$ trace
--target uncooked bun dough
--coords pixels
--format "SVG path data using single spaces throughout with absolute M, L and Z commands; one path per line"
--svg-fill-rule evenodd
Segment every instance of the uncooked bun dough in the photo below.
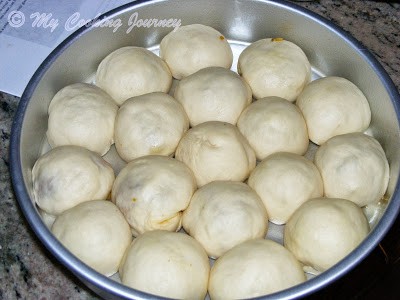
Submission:
M 39 207 L 49 214 L 57 215 L 70 208 L 82 202 L 92 200 L 107 199 L 112 187 L 115 176 L 111 165 L 107 162 L 99 155 L 84 148 L 76 146 L 61 146 L 51 150 L 39 158 L 36 162 L 32 170 L 33 190 L 35 201 Z
M 124 102 L 118 112 L 115 124 L 115 145 L 118 153 L 126 162 L 138 157 L 151 154 L 168 156 L 174 153 L 177 146 L 182 136 L 189 129 L 189 120 L 182 106 L 173 98 L 166 93 L 156 92 L 131 98 Z
M 221 67 L 208 67 L 197 72 L 181 80 L 178 84 L 175 90 L 174 96 L 183 106 L 188 115 L 190 121 L 190 125 L 194 126 L 207 121 L 221 121 L 230 123 L 236 125 L 239 116 L 243 110 L 252 100 L 252 93 L 249 86 L 239 75 L 232 71 Z
M 219 32 L 213 28 L 205 25 L 197 24 L 182 26 L 166 35 L 162 40 L 160 44 L 160 57 L 165 60 L 169 67 L 174 78 L 181 79 L 204 68 L 212 66 L 219 66 L 229 69 L 233 61 L 233 54 L 229 44 L 224 36 Z
M 240 54 L 238 62 L 238 72 L 249 84 L 253 92 L 253 96 L 257 99 L 269 96 L 277 96 L 293 102 L 311 79 L 311 66 L 304 52 L 298 46 L 291 42 L 279 38 L 258 40 L 250 45 Z
M 104 58 L 98 67 L 96 75 L 96 85 L 102 88 L 112 96 L 119 106 L 128 98 L 154 92 L 168 92 L 172 83 L 172 76 L 168 67 L 164 61 L 155 54 L 148 50 L 140 47 L 128 46 L 116 50 Z
M 48 111 L 49 115 L 48 123 L 47 138 L 49 143 L 53 148 L 58 146 L 67 145 L 75 145 L 84 147 L 103 155 L 109 150 L 114 141 L 114 123 L 118 108 L 113 99 L 105 92 L 96 86 L 83 83 L 76 83 L 63 88 L 55 95 L 50 103 Z
M 371 118 L 371 113 L 368 101 L 360 89 L 351 82 L 344 78 L 336 77 L 326 77 L 314 81 L 307 85 L 297 99 L 296 103 L 302 112 L 307 124 L 309 136 L 311 141 L 319 145 L 336 135 L 354 132 L 363 132 L 368 128 Z
M 302 155 L 306 152 L 309 142 L 307 128 L 305 121 L 298 107 L 282 98 L 276 97 L 267 97 L 258 100 L 249 105 L 242 113 L 238 121 L 237 125 L 241 133 L 245 136 L 256 153 L 257 159 L 261 160 L 273 153 L 278 152 L 288 152 Z
M 309 266 L 318 271 L 322 272 L 333 266 L 342 259 L 360 244 L 368 234 L 369 230 L 368 222 L 361 209 L 355 204 L 348 200 L 336 198 L 315 198 L 304 203 L 292 216 L 285 226 L 284 235 L 284 239 L 285 247 L 291 251 L 305 266 Z
M 301 204 L 310 199 L 323 196 L 323 184 L 321 176 L 317 168 L 311 161 L 300 155 L 290 153 L 280 152 L 269 156 L 258 164 L 251 174 L 248 180 L 249 186 L 253 188 L 261 198 L 267 210 L 270 221 L 276 224 L 285 224 L 288 219 Z
M 269 294 L 288 288 L 301 283 L 305 281 L 305 275 L 300 264 L 292 254 L 281 245 L 270 240 L 260 239 L 255 239 L 239 244 L 227 252 L 216 261 L 210 272 L 209 288 L 209 292 L 211 299 L 215 300 L 252 298 Z
M 198 125 L 188 130 L 179 143 L 174 157 L 186 164 L 193 172 L 197 182 L 198 187 L 215 180 L 224 180 L 241 181 L 245 180 L 256 165 L 256 158 L 253 150 L 245 138 L 234 125 L 227 123 L 216 121 L 210 121 Z
M 213 258 L 217 258 L 236 245 L 247 240 L 264 237 L 266 233 L 268 225 L 268 217 L 264 206 L 259 196 L 246 184 L 241 182 L 227 181 L 214 181 L 203 186 L 194 193 L 188 208 L 184 211 L 182 220 L 183 228 L 203 246 L 209 256 Z
M 85 263 L 97 271 L 108 277 L 117 272 L 125 251 L 132 241 L 132 237 L 130 227 L 117 207 L 111 201 L 97 200 L 82 203 L 64 212 L 57 217 L 52 227 L 52 232 L 59 241 L 75 255 Z
M 370 204 L 375 203 L 381 199 L 386 191 L 389 179 L 389 165 L 384 151 L 378 141 L 371 137 L 362 133 L 351 133 L 347 134 L 335 136 L 319 147 L 315 155 L 314 161 L 321 173 L 324 185 L 324 192 L 327 197 L 348 199 L 356 203 L 361 207 Z
M 206 297 L 210 266 L 207 255 L 199 243 L 191 237 L 183 233 L 170 232 L 159 230 L 144 233 L 134 240 L 125 255 L 120 267 L 120 274 L 122 283 L 132 288 L 156 295 L 176 299 L 195 299 L 202 300 Z
M 182 212 L 186 209 L 193 194 L 196 188 L 196 183 L 192 171 L 183 163 L 170 157 L 154 155 L 139 157 L 126 165 L 118 175 L 114 183 L 112 191 L 112 200 L 121 210 L 131 227 L 134 235 L 136 236 L 150 230 L 160 229 L 172 231 L 176 231 L 180 229 Z

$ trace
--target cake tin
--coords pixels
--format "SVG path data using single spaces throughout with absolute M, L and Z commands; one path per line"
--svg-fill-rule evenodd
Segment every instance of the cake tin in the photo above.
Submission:
M 383 146 L 390 165 L 390 180 L 382 211 L 377 221 L 373 222 L 371 231 L 366 239 L 352 252 L 335 266 L 304 283 L 258 299 L 286 299 L 306 296 L 330 284 L 348 272 L 364 259 L 378 244 L 392 225 L 398 213 L 400 204 L 399 186 L 400 150 L 400 99 L 397 89 L 383 68 L 366 48 L 343 30 L 321 17 L 294 4 L 282 1 L 240 0 L 199 1 L 195 0 L 170 0 L 166 1 L 137 1 L 106 13 L 74 32 L 52 52 L 40 66 L 30 81 L 23 94 L 13 122 L 10 149 L 10 168 L 13 186 L 19 204 L 32 229 L 47 249 L 68 269 L 98 295 L 106 299 L 161 299 L 124 286 L 114 279 L 103 276 L 84 264 L 59 243 L 44 223 L 33 201 L 31 170 L 43 149 L 48 117 L 47 112 L 48 106 L 55 93 L 66 85 L 78 82 L 92 82 L 98 65 L 105 56 L 117 48 L 130 45 L 145 47 L 156 52 L 161 39 L 177 26 L 198 23 L 208 25 L 220 31 L 232 43 L 235 54 L 246 45 L 259 39 L 270 37 L 281 37 L 293 42 L 302 48 L 312 63 L 314 78 L 333 75 L 347 78 L 359 87 L 367 97 L 372 111 L 372 121 L 367 133 L 375 137 Z

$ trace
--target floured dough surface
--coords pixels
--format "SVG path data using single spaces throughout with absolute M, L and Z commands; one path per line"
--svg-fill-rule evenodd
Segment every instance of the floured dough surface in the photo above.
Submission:
M 306 55 L 301 48 L 289 41 L 279 38 L 269 38 L 259 40 L 251 44 L 240 54 L 238 62 L 238 72 L 249 84 L 253 92 L 253 96 L 258 99 L 270 96 L 277 96 L 293 102 L 311 79 L 311 67 Z
M 212 181 L 220 180 L 244 181 L 255 167 L 256 162 L 256 158 L 253 150 L 245 138 L 234 125 L 228 123 L 216 121 L 210 121 L 198 125 L 188 130 L 179 143 L 175 154 L 175 158 L 185 163 L 193 172 L 199 187 Z
M 293 153 L 279 152 L 269 156 L 258 164 L 251 174 L 248 180 L 249 186 L 253 188 L 261 198 L 267 210 L 270 221 L 276 224 L 285 224 L 289 218 L 301 204 L 310 199 L 323 196 L 323 184 L 321 176 L 316 166 L 309 160 L 302 156 Z
M 350 133 L 333 137 L 319 147 L 315 155 L 314 161 L 321 173 L 324 185 L 324 191 L 326 196 L 347 199 L 352 201 L 361 207 L 370 204 L 376 203 L 383 197 L 388 185 L 389 177 L 389 165 L 383 149 L 377 140 L 372 137 L 362 133 Z
M 325 142 L 331 137 L 342 134 L 356 132 L 363 132 L 368 128 L 371 118 L 371 113 L 368 101 L 364 95 L 358 87 L 348 80 L 344 78 L 331 76 L 318 79 L 307 85 L 297 99 L 296 103 L 302 112 L 307 124 L 310 140 L 319 145 Z
M 114 101 L 106 92 L 94 85 L 83 83 L 77 83 L 65 87 L 55 94 L 51 102 L 48 111 L 49 115 L 48 124 L 47 137 L 49 144 L 53 147 L 68 145 L 82 146 L 103 156 L 114 142 L 114 123 L 118 108 Z
M 122 283 L 133 288 L 156 295 L 178 299 L 194 299 L 203 300 L 206 295 L 210 268 L 207 255 L 199 243 L 191 237 L 183 233 L 170 232 L 159 230 L 155 230 L 142 234 L 132 242 L 126 253 L 120 268 L 120 274 Z
M 47 213 L 53 215 L 57 215 L 70 208 L 82 202 L 93 200 L 107 199 L 115 178 L 113 168 L 99 155 L 82 147 L 74 146 L 61 146 L 51 150 L 39 158 L 36 162 L 32 170 L 33 190 L 35 201 L 39 207 Z
M 181 104 L 168 94 L 156 92 L 134 97 L 129 99 L 120 107 L 116 118 L 115 127 L 115 144 L 118 154 L 126 161 L 130 161 L 138 157 L 148 155 L 164 155 L 168 156 L 173 154 L 182 136 L 189 129 L 189 120 Z
M 360 208 L 354 203 L 348 200 L 337 198 L 315 198 L 304 203 L 292 216 L 285 227 L 284 236 L 285 247 L 291 251 L 305 266 L 308 266 L 320 272 L 324 271 L 336 264 L 359 245 L 367 235 L 369 231 L 368 221 Z
M 96 200 L 82 203 L 64 212 L 57 217 L 52 227 L 52 232 L 59 241 L 75 255 L 85 263 L 104 275 L 109 276 L 117 272 L 125 251 L 132 241 L 132 237 L 129 226 L 121 212 L 112 202 L 103 200 Z
M 183 228 L 203 246 L 209 256 L 213 258 L 217 258 L 236 245 L 247 240 L 264 237 L 266 233 L 268 225 L 268 217 L 264 206 L 260 198 L 253 189 L 244 183 L 232 181 L 214 181 L 203 186 L 194 193 L 189 206 L 183 213 Z
M 307 150 L 309 143 L 307 128 L 305 121 L 300 110 L 293 104 L 282 98 L 276 97 L 267 97 L 258 100 L 249 105 L 242 113 L 237 124 L 239 130 L 247 139 L 256 154 L 258 160 L 262 160 L 272 153 L 281 152 L 288 152 L 303 155 Z
M 207 67 L 216 66 L 222 67 L 230 69 L 233 61 L 233 54 L 229 44 L 225 37 L 218 31 L 212 27 L 200 24 L 189 24 L 191 25 L 182 26 L 166 35 L 162 40 L 160 44 L 160 57 L 165 60 L 169 67 L 174 78 L 181 79 L 202 69 Z
M 281 245 L 270 240 L 262 239 L 255 239 L 240 244 L 228 251 L 216 261 L 210 272 L 209 291 L 211 299 L 241 299 L 261 296 L 279 291 L 301 283 L 306 280 L 304 273 L 300 264 L 294 256 L 286 249 Z
M 105 57 L 101 62 L 98 67 L 96 75 L 96 84 L 103 89 L 120 105 L 128 98 L 154 92 L 162 92 L 167 93 L 171 87 L 172 81 L 172 75 L 166 63 L 158 56 L 145 48 L 130 46 L 117 49 Z
M 175 90 L 174 97 L 182 104 L 186 111 L 190 120 L 190 125 L 194 126 L 207 121 L 221 121 L 230 123 L 236 125 L 239 116 L 243 110 L 252 100 L 252 93 L 248 84 L 236 73 L 228 69 L 220 67 L 209 67 L 200 70 L 193 74 L 181 80 L 178 84 Z
M 137 236 L 147 231 L 159 229 L 174 231 L 180 230 L 182 211 L 186 209 L 193 194 L 196 188 L 196 182 L 192 172 L 186 165 L 179 161 L 169 157 L 156 155 L 148 155 L 133 160 L 124 167 L 118 175 L 114 183 L 112 191 L 112 200 L 117 205 L 124 215 L 131 227 L 134 235 Z

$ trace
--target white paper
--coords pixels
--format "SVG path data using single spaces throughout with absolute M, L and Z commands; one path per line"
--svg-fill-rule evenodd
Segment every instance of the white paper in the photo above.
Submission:
M 0 90 L 16 96 L 21 96 L 30 79 L 38 67 L 54 48 L 79 27 L 76 23 L 81 20 L 90 21 L 100 14 L 105 13 L 132 0 L 73 0 L 65 1 L 43 0 L 0 0 Z M 74 17 L 78 20 L 75 23 L 67 21 Z

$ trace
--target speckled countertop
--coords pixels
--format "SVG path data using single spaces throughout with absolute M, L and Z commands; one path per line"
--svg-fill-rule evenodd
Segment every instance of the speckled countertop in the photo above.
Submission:
M 54 258 L 41 244 L 27 224 L 17 204 L 10 182 L 8 150 L 12 119 L 20 99 L 0 92 L 0 196 L 0 299 L 97 299 L 96 295 L 87 288 L 59 263 Z M 400 4 L 377 1 L 323 0 L 319 1 L 295 1 L 300 5 L 309 9 L 329 19 L 350 33 L 367 47 L 378 59 L 399 89 L 400 81 Z M 373 298 L 384 295 L 389 299 L 396 291 L 399 296 L 400 288 L 394 279 L 400 277 L 399 252 L 400 223 L 398 219 L 395 225 L 381 244 L 384 250 L 379 247 L 356 269 L 333 285 L 320 292 L 313 297 L 334 298 Z

